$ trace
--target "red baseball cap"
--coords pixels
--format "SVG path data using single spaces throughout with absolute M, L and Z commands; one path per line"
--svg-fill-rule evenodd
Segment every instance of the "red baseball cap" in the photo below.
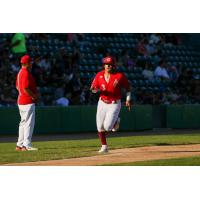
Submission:
M 26 64 L 31 62 L 32 60 L 30 56 L 29 55 L 25 55 L 21 57 L 21 64 Z
M 115 65 L 115 61 L 113 57 L 109 56 L 108 56 L 104 58 L 103 58 L 102 62 L 104 63 L 102 64 L 108 64 Z

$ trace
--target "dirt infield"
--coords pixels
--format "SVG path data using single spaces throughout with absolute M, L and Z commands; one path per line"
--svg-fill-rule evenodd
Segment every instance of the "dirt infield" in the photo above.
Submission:
M 120 149 L 114 150 L 110 150 L 108 154 L 92 156 L 93 157 L 89 157 L 75 158 L 58 160 L 42 161 L 35 162 L 19 163 L 7 164 L 5 165 L 20 166 L 91 166 L 115 163 L 122 163 L 140 161 L 153 160 L 160 159 L 177 158 L 193 156 L 200 156 L 200 144 L 196 144 L 194 145 L 181 145 L 159 146 L 151 146 L 147 147 L 131 148 Z

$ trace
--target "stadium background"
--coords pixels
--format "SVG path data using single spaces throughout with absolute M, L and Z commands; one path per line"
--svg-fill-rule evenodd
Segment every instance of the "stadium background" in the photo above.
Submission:
M 83 33 L 41 34 L 24 34 L 27 53 L 34 57 L 32 72 L 36 79 L 40 93 L 40 98 L 37 109 L 36 128 L 36 133 L 47 133 L 80 132 L 95 131 L 95 106 L 98 99 L 98 95 L 92 95 L 89 91 L 90 83 L 96 72 L 101 71 L 101 58 L 107 55 L 111 55 L 116 58 L 118 70 L 124 72 L 132 83 L 133 90 L 132 96 L 135 107 L 130 114 L 123 108 L 121 113 L 122 117 L 122 122 L 121 131 L 142 130 L 156 128 L 200 128 L 200 122 L 199 116 L 200 112 L 199 104 L 200 100 L 200 59 L 199 54 L 200 38 L 200 34 L 143 34 L 121 33 Z M 0 112 L 3 117 L 0 123 L 1 133 L 16 133 L 19 119 L 18 112 L 16 106 L 17 92 L 15 88 L 15 84 L 16 74 L 20 68 L 19 61 L 19 54 L 13 52 L 11 47 L 13 34 L 5 34 L 0 34 L 0 94 Z M 170 78 L 168 79 L 154 75 L 155 70 L 162 62 Z M 146 76 L 145 70 L 148 72 Z

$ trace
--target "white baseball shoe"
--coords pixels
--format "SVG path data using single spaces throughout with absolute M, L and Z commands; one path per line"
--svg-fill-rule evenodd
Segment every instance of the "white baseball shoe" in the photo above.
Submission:
M 114 132 L 118 131 L 120 123 L 120 118 L 118 118 L 112 130 L 112 132 Z
M 97 152 L 99 153 L 108 153 L 108 149 L 107 145 L 102 145 L 101 149 Z
M 22 147 L 21 151 L 37 151 L 38 149 L 39 148 L 29 147 Z

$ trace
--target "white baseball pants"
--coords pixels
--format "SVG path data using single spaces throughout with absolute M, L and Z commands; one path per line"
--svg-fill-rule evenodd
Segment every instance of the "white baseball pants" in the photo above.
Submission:
M 112 104 L 108 104 L 104 102 L 100 99 L 98 103 L 96 116 L 96 120 L 97 128 L 98 132 L 107 131 L 111 131 L 113 128 L 118 118 L 120 112 L 121 106 L 121 102 L 119 99 L 116 103 Z
M 19 124 L 19 135 L 18 139 L 17 146 L 21 147 L 23 146 L 27 147 L 31 147 L 31 143 L 32 137 L 33 132 L 35 123 L 35 104 L 29 104 L 25 105 L 18 105 L 19 111 L 21 118 L 21 120 Z

